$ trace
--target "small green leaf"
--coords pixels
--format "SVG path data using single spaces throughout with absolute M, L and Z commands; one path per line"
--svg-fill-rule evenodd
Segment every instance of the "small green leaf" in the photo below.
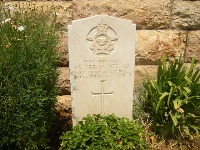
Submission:
M 183 87 L 188 94 L 191 92 L 190 88 L 188 87 Z
M 75 137 L 71 139 L 66 139 L 68 138 L 64 137 L 68 135 L 63 135 L 61 139 L 62 139 L 62 143 L 66 143 L 61 145 L 61 149 L 103 149 L 101 150 L 108 149 L 126 149 L 127 147 L 131 147 L 127 149 L 129 149 L 135 147 L 135 149 L 148 149 L 148 145 L 146 143 L 146 135 L 144 127 L 136 122 L 137 121 L 132 121 L 126 118 L 119 118 L 114 115 L 91 115 L 93 116 L 88 115 L 85 119 L 86 120 L 82 124 L 78 124 L 74 127 L 72 132 Z M 88 136 L 85 135 L 87 134 Z
M 171 117 L 175 127 L 176 125 L 177 127 L 178 122 L 176 116 L 177 115 L 172 114 L 171 110 L 170 113 L 169 113 Z
M 183 78 L 190 84 L 192 84 L 192 81 L 186 76 Z
M 174 88 L 170 82 L 167 83 L 171 86 L 168 98 L 167 105 L 169 106 L 172 94 L 173 94 Z
M 183 102 L 179 99 L 177 99 L 173 101 L 174 106 L 174 110 L 175 109 L 181 108 L 180 107 L 182 103 Z
M 156 108 L 156 112 L 158 112 L 158 110 L 164 98 L 168 95 L 170 94 L 166 92 L 164 92 L 159 99 L 159 101 Z

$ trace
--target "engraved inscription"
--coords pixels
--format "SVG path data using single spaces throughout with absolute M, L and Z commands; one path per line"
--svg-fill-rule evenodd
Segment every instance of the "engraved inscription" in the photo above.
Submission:
M 119 78 L 129 77 L 131 76 L 133 72 L 131 69 L 131 68 L 130 64 L 122 63 L 119 59 L 107 60 L 102 59 L 98 60 L 94 60 L 88 59 L 87 60 L 83 60 L 85 61 L 80 65 L 75 65 L 74 68 L 74 72 L 71 73 L 74 74 L 74 75 L 76 79 L 99 79 L 101 80 L 107 78 L 114 78 L 112 77 Z
M 110 55 L 112 51 L 114 51 L 116 41 L 118 40 L 116 32 L 111 28 L 102 20 L 97 26 L 98 27 L 93 28 L 89 33 L 86 39 L 88 42 L 90 50 L 96 55 L 99 56 L 103 56 Z
M 101 98 L 101 113 L 104 113 L 104 96 L 107 95 L 112 95 L 113 94 L 113 90 L 112 92 L 105 92 L 104 89 L 104 82 L 107 80 L 103 80 L 99 81 L 101 82 L 101 91 L 98 93 L 96 93 L 92 92 L 92 97 L 95 96 L 100 96 Z

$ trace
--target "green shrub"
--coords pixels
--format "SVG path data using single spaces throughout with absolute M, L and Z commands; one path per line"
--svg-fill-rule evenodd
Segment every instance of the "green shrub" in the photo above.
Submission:
M 55 50 L 58 41 L 55 35 L 54 27 L 53 23 L 47 27 L 47 21 L 48 15 L 43 13 L 34 11 L 23 13 L 19 11 L 9 13 L 11 9 L 4 8 L 4 14 L 1 14 L 0 21 L 0 149 L 40 149 L 45 148 L 47 144 L 47 140 L 46 136 L 51 122 L 51 119 L 54 113 L 54 108 L 56 99 L 57 89 L 56 85 L 57 75 L 55 64 L 57 60 L 57 56 Z
M 123 149 L 130 150 L 135 149 L 140 150 L 144 150 L 149 149 L 148 145 L 146 142 L 146 137 L 145 131 L 143 126 L 139 124 L 134 121 L 129 121 L 128 119 L 124 118 L 119 118 L 114 115 L 115 114 L 109 115 L 99 114 L 101 115 L 95 115 L 91 116 L 89 115 L 86 117 L 82 119 L 84 120 L 80 122 L 75 126 L 73 127 L 73 131 L 69 131 L 64 134 L 61 138 L 62 139 L 61 150 L 80 150 L 84 149 L 91 150 L 96 149 L 98 150 L 103 149 L 101 150 L 114 149 L 112 150 L 120 149 L 125 150 Z
M 200 70 L 195 68 L 196 67 L 194 59 L 192 59 L 189 70 L 183 65 L 182 57 L 179 58 L 179 60 L 172 61 L 171 60 L 167 66 L 165 55 L 162 60 L 158 66 L 157 74 L 157 78 L 148 80 L 143 83 L 145 89 L 144 98 L 145 98 L 144 103 L 144 107 L 145 111 L 149 113 L 150 117 L 152 120 L 152 126 L 153 130 L 164 138 L 174 138 L 180 142 L 184 139 L 193 139 L 194 133 L 198 134 L 200 130 L 200 74 Z

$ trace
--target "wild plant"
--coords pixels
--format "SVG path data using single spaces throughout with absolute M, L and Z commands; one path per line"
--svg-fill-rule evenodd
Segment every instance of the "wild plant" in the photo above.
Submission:
M 26 11 L 20 7 L 14 8 L 14 6 L 10 5 L 5 6 L 1 3 L 0 30 L 0 136 L 0 149 L 41 149 L 47 147 L 47 133 L 49 129 L 54 112 L 54 107 L 56 100 L 57 89 L 56 84 L 57 77 L 56 64 L 58 58 L 55 49 L 58 40 L 55 34 L 55 23 L 53 22 L 47 26 L 47 20 L 49 15 L 38 11 L 35 9 L 30 9 L 30 11 Z
M 97 115 L 89 115 L 83 118 L 83 121 L 81 121 L 75 126 L 74 126 L 72 131 L 69 131 L 65 133 L 60 137 L 62 141 L 61 146 L 61 150 L 66 150 L 70 149 L 71 150 L 84 149 L 88 150 L 95 149 L 100 149 L 107 150 L 111 149 L 128 150 L 145 150 L 149 149 L 149 146 L 146 140 L 146 133 L 144 127 L 140 124 L 135 121 L 131 121 L 125 118 L 120 118 L 116 117 L 113 113 L 112 115 L 99 114 Z
M 186 139 L 192 140 L 194 135 L 198 135 L 200 130 L 200 70 L 196 68 L 195 59 L 193 58 L 190 64 L 189 70 L 183 63 L 182 56 L 177 60 L 166 62 L 166 56 L 164 56 L 158 66 L 157 75 L 156 79 L 152 79 L 144 81 L 143 85 L 146 91 L 143 93 L 144 101 L 144 110 L 149 114 L 152 121 L 152 128 L 157 134 L 161 135 L 165 139 L 169 138 L 173 138 L 180 142 Z

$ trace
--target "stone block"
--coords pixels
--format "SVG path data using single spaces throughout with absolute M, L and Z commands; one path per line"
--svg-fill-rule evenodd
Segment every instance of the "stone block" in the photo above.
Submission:
M 198 31 L 189 31 L 188 34 L 187 42 L 186 51 L 185 60 L 186 62 L 190 62 L 192 57 L 195 57 L 199 62 L 200 60 L 200 30 L 196 30 Z
M 41 12 L 41 13 L 50 12 L 49 17 L 49 19 L 56 19 L 57 24 L 61 30 L 67 31 L 67 26 L 72 20 L 72 2 L 56 1 L 42 1 L 38 2 L 32 1 L 15 1 L 13 2 L 6 2 L 5 5 L 11 9 L 11 12 L 15 10 L 19 10 L 19 8 L 22 9 L 22 12 L 27 12 L 32 10 L 35 9 Z
M 69 73 L 69 68 L 65 67 L 59 67 L 58 69 L 59 75 L 57 83 L 58 85 L 59 91 L 59 95 L 69 95 L 71 93 L 70 88 Z
M 69 62 L 68 49 L 68 37 L 67 35 L 68 33 L 64 31 L 58 31 L 57 33 L 59 38 L 59 42 L 56 48 L 56 50 L 59 56 L 58 66 L 61 67 L 67 67 L 69 66 Z
M 139 65 L 148 65 L 157 64 L 158 60 L 161 58 L 164 53 L 166 53 L 167 57 L 172 59 L 174 58 L 178 58 L 180 55 L 180 53 L 184 54 L 185 46 L 186 33 L 185 31 L 163 30 L 137 30 L 136 35 L 137 36 L 136 41 L 136 64 Z
M 59 115 L 61 118 L 67 118 L 71 117 L 71 96 L 69 95 L 65 95 L 63 96 L 58 96 L 57 98 L 56 107 L 56 111 Z
M 74 6 L 73 18 L 75 19 L 86 18 L 84 17 L 92 16 L 98 14 L 105 14 L 122 18 L 131 20 L 137 25 L 137 29 L 159 29 L 168 28 L 170 24 L 170 10 L 171 4 L 170 0 L 160 0 L 158 1 L 146 0 L 104 0 L 73 0 Z
M 137 91 L 141 88 L 143 80 L 152 79 L 150 78 L 155 78 L 157 73 L 157 65 L 136 65 L 135 68 L 135 72 L 134 87 L 135 85 L 134 90 Z
M 200 70 L 200 62 L 199 62 L 195 64 L 196 66 L 194 70 L 194 71 L 199 70 Z M 187 68 L 188 71 L 191 65 L 191 63 L 186 63 L 184 64 Z
M 194 2 L 188 1 L 174 1 L 173 5 L 172 10 L 171 24 L 172 28 L 176 28 L 189 30 L 192 29 L 199 30 L 200 28 L 200 1 L 192 1 Z

